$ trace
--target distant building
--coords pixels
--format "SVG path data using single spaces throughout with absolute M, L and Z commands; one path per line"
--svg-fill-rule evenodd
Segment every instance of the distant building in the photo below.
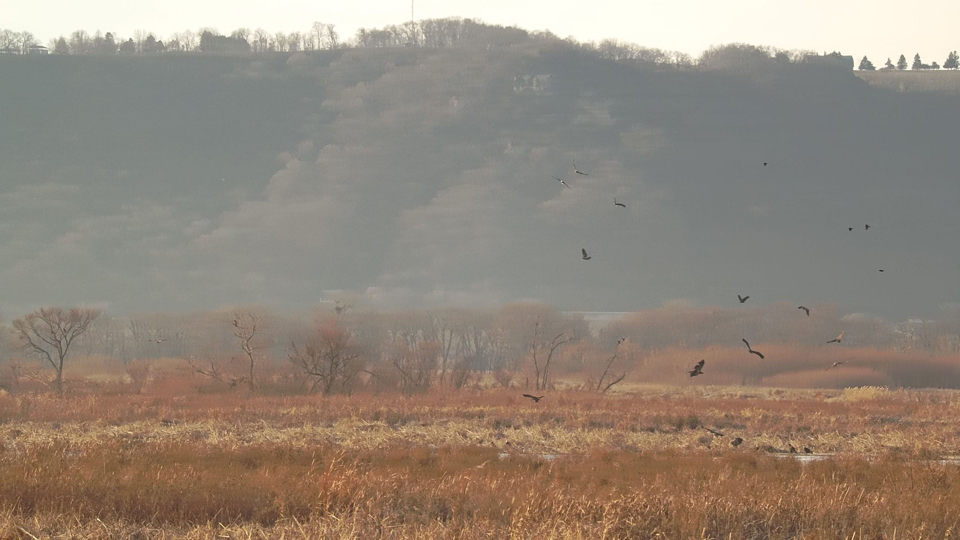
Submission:
M 27 54 L 35 55 L 47 55 L 51 53 L 48 47 L 41 45 L 32 45 L 27 49 Z
M 832 53 L 820 55 L 819 54 L 811 55 L 806 55 L 803 60 L 804 63 L 819 65 L 827 65 L 846 68 L 846 69 L 853 70 L 855 66 L 855 62 L 853 56 L 847 55 L 843 55 L 838 52 L 832 52 Z

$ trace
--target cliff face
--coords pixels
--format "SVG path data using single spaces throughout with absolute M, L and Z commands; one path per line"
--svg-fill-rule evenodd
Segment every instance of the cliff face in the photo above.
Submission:
M 718 71 L 653 68 L 601 60 L 559 43 L 530 42 L 500 48 L 351 50 L 312 55 L 227 57 L 208 56 L 0 58 L 0 300 L 10 312 L 39 304 L 104 303 L 116 311 L 200 309 L 230 303 L 260 302 L 283 308 L 311 306 L 330 290 L 358 290 L 383 303 L 482 304 L 534 297 L 571 310 L 628 311 L 679 299 L 726 305 L 741 292 L 758 301 L 830 302 L 891 318 L 934 316 L 944 304 L 960 300 L 960 252 L 956 248 L 960 187 L 953 156 L 960 110 L 956 93 L 891 91 L 841 70 L 799 65 L 744 66 Z

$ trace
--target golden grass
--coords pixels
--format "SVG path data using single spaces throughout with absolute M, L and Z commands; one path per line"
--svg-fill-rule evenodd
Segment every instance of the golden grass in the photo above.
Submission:
M 960 491 L 960 468 L 935 462 L 938 456 L 960 455 L 960 422 L 955 391 L 913 391 L 870 388 L 822 391 L 748 387 L 673 387 L 632 383 L 612 397 L 577 391 L 551 392 L 537 405 L 512 390 L 436 392 L 423 395 L 259 396 L 237 392 L 183 395 L 36 395 L 0 396 L 0 538 L 61 537 L 86 538 L 280 538 L 844 538 L 940 537 L 954 534 Z M 770 455 L 768 447 L 784 449 L 790 446 L 837 454 L 828 460 L 805 465 Z M 729 445 L 734 436 L 745 440 L 738 449 Z M 700 426 L 723 432 L 718 438 Z

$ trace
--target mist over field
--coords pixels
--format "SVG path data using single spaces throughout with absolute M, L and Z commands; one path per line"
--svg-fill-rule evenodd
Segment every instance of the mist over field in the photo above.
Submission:
M 222 305 L 257 304 L 281 310 L 305 310 L 336 296 L 380 308 L 440 306 L 486 307 L 533 299 L 572 311 L 635 311 L 667 305 L 732 306 L 738 294 L 751 294 L 751 304 L 828 304 L 890 320 L 943 317 L 960 303 L 959 186 L 954 155 L 960 115 L 959 73 L 874 73 L 869 81 L 846 69 L 763 58 L 732 48 L 691 66 L 623 60 L 565 41 L 515 30 L 483 33 L 455 47 L 372 47 L 247 55 L 0 56 L 0 302 L 7 318 L 42 305 L 93 305 L 115 313 L 212 309 Z

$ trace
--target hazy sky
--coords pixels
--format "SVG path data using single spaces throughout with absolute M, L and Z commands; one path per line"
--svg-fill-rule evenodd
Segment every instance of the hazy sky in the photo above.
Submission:
M 645 45 L 696 54 L 710 45 L 735 42 L 770 45 L 788 49 L 839 50 L 858 58 L 867 54 L 879 68 L 885 58 L 920 53 L 925 62 L 942 62 L 949 50 L 960 48 L 953 25 L 956 0 L 919 0 L 907 3 L 888 0 L 802 0 L 793 3 L 776 0 L 647 0 L 642 2 L 617 0 L 518 2 L 514 0 L 416 0 L 416 19 L 459 16 L 479 18 L 489 23 L 515 25 L 528 29 L 548 29 L 563 37 L 571 35 L 584 42 L 612 37 Z M 27 2 L 20 0 L 0 0 L 0 27 L 30 31 L 43 41 L 79 28 L 107 31 L 130 37 L 135 29 L 145 29 L 166 36 L 175 31 L 211 26 L 225 33 L 237 27 L 264 28 L 272 32 L 306 30 L 314 20 L 336 24 L 343 37 L 353 35 L 357 28 L 397 23 L 410 19 L 410 3 L 406 0 L 352 0 L 348 2 L 320 2 L 304 0 L 241 1 L 228 4 L 212 0 L 166 0 L 162 2 L 107 0 Z

